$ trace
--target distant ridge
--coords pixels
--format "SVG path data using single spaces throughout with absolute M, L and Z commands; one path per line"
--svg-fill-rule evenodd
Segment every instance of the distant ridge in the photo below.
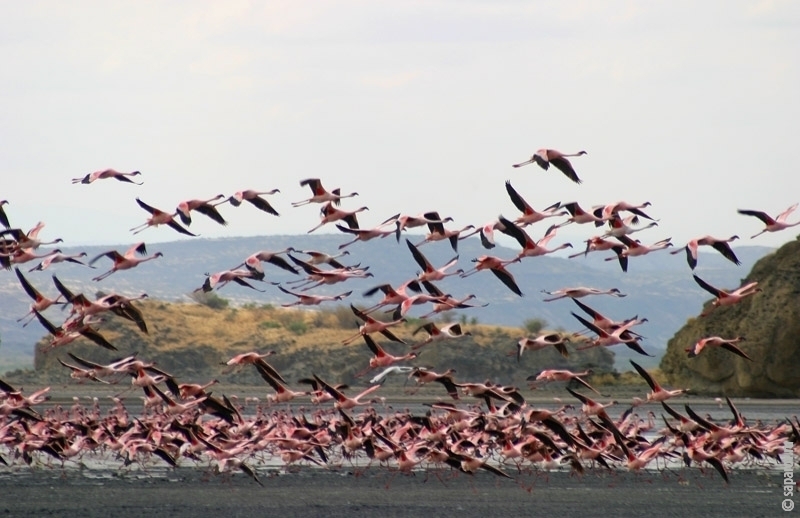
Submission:
M 595 297 L 583 301 L 612 318 L 645 317 L 649 320 L 639 331 L 646 337 L 642 346 L 657 357 L 652 360 L 639 355 L 637 359 L 644 366 L 655 366 L 666 348 L 666 343 L 688 318 L 697 314 L 708 295 L 694 283 L 684 256 L 657 253 L 631 260 L 628 273 L 622 273 L 616 261 L 603 261 L 610 253 L 596 252 L 573 259 L 555 256 L 528 258 L 510 268 L 525 296 L 519 297 L 513 294 L 489 272 L 481 272 L 468 278 L 449 277 L 436 285 L 457 298 L 475 294 L 479 303 L 490 303 L 484 308 L 465 310 L 463 314 L 482 323 L 521 327 L 526 319 L 536 318 L 545 320 L 549 327 L 577 331 L 582 327 L 569 313 L 577 308 L 568 299 L 545 303 L 541 291 L 581 285 L 602 288 L 616 287 L 629 295 L 625 298 Z M 42 272 L 26 273 L 35 263 L 26 264 L 22 270 L 38 289 L 49 295 L 56 295 L 51 276 L 53 272 L 69 287 L 92 294 L 98 291 L 114 291 L 129 295 L 147 292 L 151 298 L 173 302 L 189 300 L 186 295 L 203 283 L 206 274 L 234 267 L 251 254 L 260 250 L 278 251 L 290 247 L 334 253 L 349 238 L 338 234 L 205 238 L 148 244 L 148 253 L 159 251 L 165 255 L 136 269 L 116 273 L 100 283 L 89 280 L 99 272 L 79 265 L 62 264 Z M 315 293 L 336 294 L 344 286 L 355 291 L 347 301 L 360 305 L 372 305 L 378 298 L 363 298 L 366 289 L 381 283 L 399 284 L 414 276 L 419 269 L 402 240 L 398 244 L 393 237 L 351 245 L 343 263 L 367 265 L 374 278 L 352 280 L 343 285 L 319 288 Z M 12 271 L 0 273 L 0 372 L 4 365 L 32 364 L 34 344 L 46 333 L 35 321 L 24 329 L 15 320 L 27 312 L 30 302 Z M 757 260 L 773 250 L 766 247 L 738 246 L 735 250 L 743 265 L 736 267 L 714 252 L 704 254 L 697 271 L 722 286 L 736 285 Z M 273 286 L 264 286 L 265 294 L 230 284 L 216 293 L 235 305 L 249 303 L 278 305 L 292 300 Z M 508 258 L 515 257 L 517 250 L 499 245 L 491 250 L 484 249 L 476 236 L 459 242 L 459 267 L 467 269 L 472 266 L 471 259 L 487 254 Z M 433 264 L 442 265 L 455 254 L 447 242 L 425 244 L 420 249 Z M 65 254 L 86 251 L 89 257 L 113 248 L 126 249 L 132 241 L 119 246 L 61 247 Z M 295 278 L 292 274 L 266 263 L 267 281 L 286 282 Z M 629 370 L 627 358 L 632 357 L 624 347 L 614 347 L 617 368 Z M 57 323 L 66 317 L 56 308 L 47 311 Z M 413 243 L 421 241 L 422 235 L 408 234 Z M 410 316 L 423 314 L 415 308 Z

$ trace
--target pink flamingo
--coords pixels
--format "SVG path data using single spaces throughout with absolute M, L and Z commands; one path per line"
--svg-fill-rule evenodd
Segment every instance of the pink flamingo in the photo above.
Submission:
M 580 151 L 576 153 L 568 154 L 552 149 L 539 149 L 530 159 L 524 162 L 512 165 L 516 168 L 531 163 L 535 163 L 545 170 L 547 170 L 551 164 L 555 167 L 571 180 L 576 183 L 582 183 L 567 157 L 574 157 L 586 155 L 587 151 Z
M 73 184 L 80 183 L 85 184 L 89 184 L 97 180 L 112 178 L 122 182 L 133 183 L 137 185 L 142 185 L 142 183 L 133 182 L 129 177 L 141 175 L 140 171 L 135 171 L 128 173 L 124 173 L 111 169 L 96 171 L 86 175 L 84 177 L 71 179 Z
M 734 235 L 727 239 L 720 239 L 707 235 L 702 237 L 690 240 L 685 247 L 687 261 L 691 269 L 694 270 L 697 264 L 698 256 L 698 250 L 699 246 L 710 246 L 716 250 L 727 259 L 737 265 L 741 264 L 729 244 L 740 237 L 738 235 Z M 673 255 L 681 252 L 681 248 L 670 252 Z
M 147 256 L 147 250 L 144 242 L 139 242 L 132 246 L 122 254 L 115 250 L 104 252 L 91 259 L 88 263 L 91 266 L 101 258 L 106 257 L 110 258 L 113 262 L 112 268 L 108 271 L 91 280 L 98 281 L 102 280 L 114 273 L 118 271 L 134 268 L 140 264 L 163 256 L 162 252 L 157 252 L 150 256 Z M 141 256 L 137 258 L 137 254 Z
M 260 210 L 279 217 L 279 214 L 266 199 L 260 197 L 263 195 L 272 195 L 280 192 L 279 189 L 274 189 L 269 191 L 261 191 L 249 190 L 237 191 L 235 194 L 228 198 L 228 202 L 235 207 L 239 207 L 243 201 L 247 201 Z
M 215 207 L 214 201 L 224 198 L 224 194 L 220 194 L 212 198 L 205 200 L 193 199 L 180 202 L 176 209 L 176 213 L 184 224 L 188 226 L 192 224 L 191 211 L 196 211 L 210 218 L 221 225 L 227 225 L 227 221 L 222 216 Z
M 716 297 L 712 302 L 712 306 L 708 311 L 704 311 L 700 316 L 705 316 L 716 307 L 727 306 L 733 305 L 739 303 L 742 299 L 763 290 L 758 287 L 758 282 L 751 282 L 740 287 L 732 291 L 728 291 L 716 288 L 706 282 L 696 275 L 692 275 L 698 285 Z
M 323 187 L 320 179 L 316 178 L 308 178 L 300 181 L 300 187 L 307 186 L 312 190 L 312 197 L 308 199 L 292 203 L 292 207 L 296 207 L 312 203 L 319 203 L 332 202 L 338 205 L 341 199 L 358 196 L 358 192 L 353 192 L 347 195 L 341 195 L 339 187 L 329 192 Z
M 143 202 L 137 196 L 136 200 L 137 204 L 152 215 L 144 224 L 129 229 L 135 234 L 136 234 L 150 227 L 157 227 L 158 225 L 165 224 L 182 234 L 183 234 L 195 237 L 197 236 L 187 230 L 173 219 L 178 212 L 171 214 L 153 207 Z
M 796 203 L 787 209 L 774 218 L 765 213 L 765 212 L 753 210 L 738 210 L 738 214 L 753 216 L 759 219 L 766 225 L 765 228 L 758 233 L 752 236 L 751 239 L 756 237 L 761 234 L 767 232 L 775 232 L 789 228 L 800 224 L 800 221 L 789 223 L 786 221 L 789 215 L 797 209 L 798 204 Z

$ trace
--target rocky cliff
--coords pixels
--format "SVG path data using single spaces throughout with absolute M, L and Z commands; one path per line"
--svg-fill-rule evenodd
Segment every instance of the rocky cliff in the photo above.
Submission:
M 733 306 L 714 308 L 708 315 L 691 318 L 668 343 L 667 351 L 661 362 L 661 368 L 671 385 L 690 388 L 700 393 L 758 397 L 800 397 L 800 236 L 757 262 L 742 284 L 757 280 L 762 291 Z M 739 345 L 753 362 L 717 347 L 703 350 L 697 357 L 689 358 L 685 349 L 690 347 L 700 339 L 709 336 L 719 336 L 723 338 L 746 337 Z M 709 300 L 705 305 L 704 312 L 712 308 Z M 739 286 L 717 286 L 728 290 Z

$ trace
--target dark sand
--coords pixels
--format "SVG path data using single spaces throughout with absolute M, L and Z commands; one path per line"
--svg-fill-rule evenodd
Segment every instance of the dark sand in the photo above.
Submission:
M 480 473 L 473 476 L 442 471 L 440 479 L 432 474 L 395 475 L 385 468 L 374 468 L 358 476 L 346 467 L 339 471 L 302 468 L 295 472 L 259 470 L 264 488 L 239 471 L 231 477 L 204 474 L 202 468 L 152 469 L 146 473 L 99 470 L 7 468 L 0 467 L 0 513 L 7 516 L 124 517 L 157 516 L 190 517 L 213 516 L 227 517 L 298 516 L 352 517 L 419 516 L 491 517 L 496 516 L 630 516 L 667 517 L 699 516 L 752 517 L 786 515 L 781 509 L 781 479 L 776 471 L 738 470 L 731 473 L 731 484 L 725 484 L 713 470 L 681 469 L 674 473 L 647 472 L 638 474 L 601 471 L 589 472 L 579 479 L 566 472 L 552 472 L 547 480 L 543 475 L 515 474 L 515 480 L 502 479 L 490 473 Z

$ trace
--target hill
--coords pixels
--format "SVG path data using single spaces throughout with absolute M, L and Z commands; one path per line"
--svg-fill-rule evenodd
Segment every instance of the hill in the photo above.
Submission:
M 137 305 L 146 316 L 148 334 L 143 334 L 132 322 L 112 315 L 103 327 L 103 335 L 120 350 L 116 354 L 84 340 L 59 348 L 45 350 L 45 340 L 37 344 L 35 358 L 36 372 L 41 381 L 68 382 L 70 372 L 57 361 L 75 364 L 66 351 L 102 364 L 135 352 L 141 360 L 157 362 L 158 367 L 178 377 L 181 382 L 204 382 L 214 378 L 230 383 L 264 385 L 253 368 L 242 369 L 241 373 L 225 375 L 223 363 L 238 353 L 276 351 L 268 360 L 291 383 L 315 373 L 324 378 L 351 384 L 362 383 L 369 375 L 356 379 L 355 374 L 367 367 L 371 353 L 361 337 L 346 346 L 341 343 L 354 334 L 353 314 L 349 307 L 342 305 L 311 311 L 249 305 L 242 307 L 219 307 L 215 309 L 202 304 L 174 303 L 147 301 Z M 488 378 L 497 383 L 525 386 L 525 378 L 546 368 L 594 369 L 597 374 L 613 370 L 613 352 L 603 348 L 579 351 L 572 350 L 569 358 L 564 358 L 553 349 L 525 353 L 519 363 L 509 353 L 515 352 L 516 341 L 527 334 L 522 329 L 474 324 L 464 324 L 471 335 L 453 340 L 430 343 L 421 348 L 419 357 L 409 364 L 427 366 L 441 372 L 451 368 L 457 369 L 457 380 L 482 381 Z M 409 344 L 419 343 L 426 336 L 424 332 L 414 334 L 422 321 L 412 319 L 392 330 Z M 392 342 L 377 333 L 373 338 L 390 353 L 400 355 L 407 353 L 410 345 Z M 215 306 L 225 306 L 215 299 Z
M 800 239 L 790 242 L 758 261 L 742 283 L 757 282 L 762 291 L 733 306 L 716 308 L 704 317 L 693 318 L 669 341 L 667 351 L 661 363 L 662 371 L 674 386 L 688 387 L 702 393 L 725 394 L 731 396 L 776 397 L 800 397 L 800 330 Z M 715 348 L 704 349 L 697 357 L 689 358 L 684 350 L 706 336 L 719 336 L 726 339 L 743 336 L 746 340 L 738 345 L 754 361 L 749 361 L 728 351 Z
M 515 296 L 489 272 L 482 272 L 467 278 L 449 277 L 437 284 L 458 299 L 475 293 L 475 303 L 489 305 L 459 312 L 452 318 L 466 317 L 490 325 L 519 326 L 532 317 L 543 320 L 552 328 L 579 331 L 581 326 L 569 313 L 579 309 L 567 299 L 546 303 L 540 291 L 580 285 L 602 288 L 618 287 L 629 296 L 622 298 L 600 297 L 584 299 L 586 303 L 613 319 L 624 319 L 636 314 L 649 320 L 640 329 L 645 338 L 643 345 L 654 357 L 649 358 L 622 350 L 616 357 L 618 369 L 629 369 L 627 358 L 635 356 L 646 368 L 655 366 L 663 353 L 667 342 L 686 320 L 696 314 L 707 294 L 695 284 L 682 254 L 674 255 L 660 252 L 631 260 L 628 274 L 621 271 L 616 261 L 604 262 L 609 253 L 594 253 L 573 259 L 550 256 L 526 259 L 509 267 L 525 295 Z M 151 298 L 169 302 L 189 302 L 188 294 L 203 283 L 205 273 L 232 268 L 257 250 L 310 249 L 332 252 L 347 239 L 341 234 L 247 237 L 211 239 L 200 238 L 148 245 L 149 253 L 160 251 L 164 256 L 132 270 L 119 272 L 98 283 L 90 280 L 110 266 L 108 259 L 98 261 L 96 270 L 73 264 L 62 264 L 43 272 L 26 272 L 34 264 L 26 264 L 23 271 L 32 284 L 50 297 L 56 294 L 51 277 L 52 272 L 71 289 L 92 294 L 99 290 L 135 295 L 146 291 Z M 349 281 L 345 284 L 315 289 L 313 293 L 334 294 L 353 289 L 353 295 L 346 300 L 362 307 L 377 301 L 361 294 L 367 289 L 381 283 L 401 284 L 419 270 L 403 240 L 398 243 L 389 238 L 353 244 L 343 262 L 368 267 L 374 277 Z M 13 272 L 0 272 L 0 371 L 32 365 L 34 345 L 45 333 L 37 321 L 24 328 L 16 320 L 27 312 L 30 302 Z M 732 285 L 770 248 L 742 246 L 735 249 L 743 264 L 738 268 L 715 253 L 702 252 L 698 272 L 715 283 Z M 231 284 L 218 292 L 236 306 L 250 303 L 278 305 L 294 301 L 273 286 L 263 285 L 264 294 Z M 459 268 L 469 269 L 473 258 L 489 253 L 504 258 L 513 257 L 518 249 L 500 245 L 487 252 L 476 237 L 459 242 Z M 425 244 L 420 249 L 435 266 L 441 265 L 456 255 L 447 242 Z M 298 277 L 266 264 L 267 281 L 288 282 Z M 113 248 L 124 251 L 130 244 L 114 247 L 62 248 L 66 254 L 85 250 L 90 257 Z M 55 308 L 47 312 L 55 322 L 65 318 Z M 410 234 L 411 241 L 420 242 L 421 236 Z M 420 316 L 422 311 L 414 307 L 411 316 Z

